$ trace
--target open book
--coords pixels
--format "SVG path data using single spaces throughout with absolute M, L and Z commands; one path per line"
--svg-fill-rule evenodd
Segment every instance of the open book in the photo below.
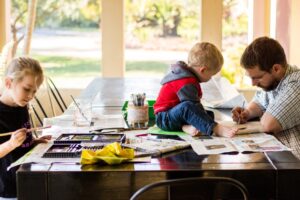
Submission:
M 212 77 L 210 81 L 203 83 L 201 83 L 201 87 L 203 92 L 203 95 L 201 101 L 203 105 L 208 107 L 215 108 L 233 108 L 237 106 L 243 107 L 244 103 L 248 103 L 247 102 L 245 98 L 242 94 L 238 92 L 236 88 L 234 88 L 226 78 L 222 77 Z
M 236 122 L 232 121 L 219 121 L 218 123 L 223 125 L 226 126 L 237 128 L 239 129 L 237 133 L 238 135 L 241 134 L 259 133 L 263 132 L 263 129 L 261 123 L 258 121 L 250 121 L 244 124 L 237 124 Z
M 192 137 L 189 135 L 185 135 L 179 136 L 183 139 L 189 143 L 192 147 L 195 153 L 199 155 L 206 155 L 226 153 L 235 152 L 256 152 L 279 151 L 290 151 L 290 149 L 277 140 L 274 136 L 264 133 L 257 133 L 255 134 L 249 134 L 239 135 L 233 138 L 213 137 L 210 139 L 200 139 L 196 137 Z

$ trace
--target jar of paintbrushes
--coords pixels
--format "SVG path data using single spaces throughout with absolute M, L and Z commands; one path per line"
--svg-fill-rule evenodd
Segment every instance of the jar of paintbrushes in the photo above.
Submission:
M 147 126 L 148 120 L 149 120 L 148 109 L 148 105 L 146 100 L 145 102 L 146 96 L 146 94 L 144 93 L 139 93 L 137 94 L 131 94 L 131 99 L 128 104 L 128 110 L 127 120 L 130 125 L 134 127 L 138 127 L 142 126 L 143 127 Z

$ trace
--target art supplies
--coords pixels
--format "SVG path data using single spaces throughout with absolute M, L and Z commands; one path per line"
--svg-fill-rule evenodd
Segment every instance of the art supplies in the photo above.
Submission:
M 78 143 L 106 143 L 119 142 L 121 143 L 125 141 L 125 134 L 118 133 L 118 134 L 101 133 L 95 134 L 81 134 L 73 133 L 69 133 L 67 134 L 63 134 L 57 138 L 54 142 L 56 144 L 60 144 L 65 143 L 69 144 Z
M 145 93 L 141 94 L 140 93 L 136 94 L 131 94 L 131 100 L 134 106 L 144 106 L 145 101 L 146 97 L 146 94 Z
M 81 155 L 82 150 L 86 149 L 95 151 L 103 148 L 104 145 L 102 144 L 95 145 L 85 144 L 54 144 L 44 153 L 42 157 L 45 158 L 73 158 L 78 157 L 78 159 Z
M 46 151 L 42 157 L 49 158 L 69 158 L 80 157 L 82 150 L 86 149 L 95 151 L 100 149 L 110 143 L 116 142 L 123 143 L 125 140 L 125 134 L 117 133 L 119 134 L 100 133 L 96 134 L 88 133 L 68 133 L 60 135 L 56 140 L 55 140 L 53 145 Z

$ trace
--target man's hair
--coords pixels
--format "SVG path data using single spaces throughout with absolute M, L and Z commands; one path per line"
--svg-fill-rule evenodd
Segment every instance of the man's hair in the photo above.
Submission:
M 189 52 L 188 59 L 188 66 L 192 67 L 196 67 L 205 66 L 210 70 L 212 70 L 219 71 L 221 68 L 224 62 L 223 56 L 216 46 L 210 43 L 206 42 L 200 42 L 202 43 L 197 43 L 193 46 Z
M 42 85 L 40 84 L 42 83 L 44 78 L 43 71 L 38 61 L 32 58 L 26 57 L 19 57 L 14 59 L 13 59 L 8 66 L 5 73 L 6 76 L 9 77 L 18 82 L 23 80 L 23 79 L 26 75 L 30 75 L 34 76 L 38 85 Z
M 240 62 L 241 66 L 245 68 L 245 69 L 252 68 L 256 66 L 258 66 L 261 70 L 269 72 L 272 68 L 274 64 L 280 64 L 284 67 L 288 66 L 287 65 L 287 62 L 285 54 L 283 47 L 279 44 L 279 42 L 271 38 L 267 37 L 262 37 L 255 39 L 245 50 L 242 55 Z

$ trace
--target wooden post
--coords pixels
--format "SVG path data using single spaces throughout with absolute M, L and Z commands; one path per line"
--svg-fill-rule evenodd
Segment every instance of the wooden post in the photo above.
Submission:
M 28 17 L 27 21 L 26 30 L 24 41 L 23 51 L 23 55 L 29 55 L 30 51 L 31 43 L 32 33 L 34 29 L 36 14 L 37 0 L 29 0 L 28 7 Z
M 263 36 L 270 36 L 270 0 L 249 0 L 248 11 L 248 43 L 251 43 L 255 38 Z
M 124 77 L 125 71 L 125 66 L 124 53 L 125 49 L 124 40 L 124 0 L 102 0 L 102 16 L 101 20 L 102 40 L 102 73 L 103 77 Z
M 1 53 L 2 49 L 5 45 L 10 39 L 10 0 L 0 0 L 0 51 Z
M 200 0 L 200 41 L 204 41 L 213 43 L 215 45 L 221 50 L 222 48 L 222 19 L 223 5 L 223 1 L 221 0 Z

